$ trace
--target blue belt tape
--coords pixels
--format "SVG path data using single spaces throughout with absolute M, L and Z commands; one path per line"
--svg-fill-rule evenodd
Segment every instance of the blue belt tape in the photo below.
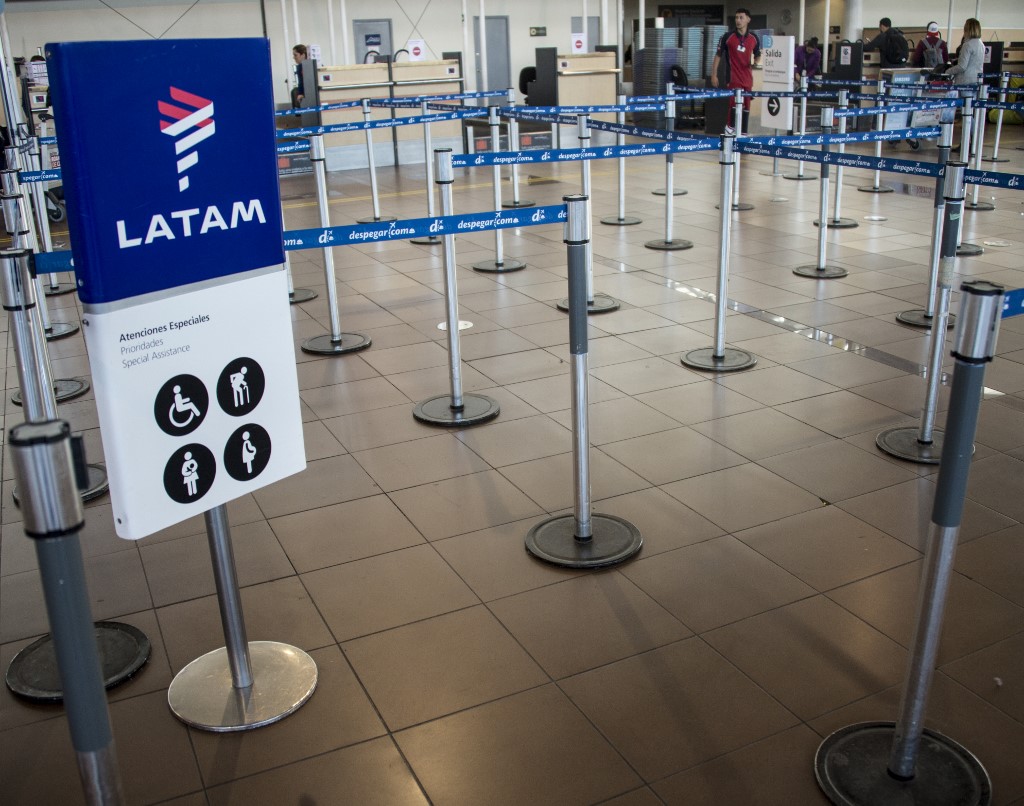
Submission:
M 769 157 L 830 164 L 845 167 L 901 173 L 906 175 L 929 176 L 935 177 L 943 175 L 945 166 L 933 163 L 870 157 L 854 154 L 834 152 L 824 152 L 778 146 L 772 147 L 740 140 L 735 143 L 736 149 L 745 153 Z
M 1009 111 L 1024 112 L 1024 102 L 1011 103 L 992 101 L 976 101 L 974 107 L 981 107 L 989 109 L 1001 109 Z
M 46 136 L 38 138 L 41 145 L 56 145 L 58 139 L 54 136 Z
M 769 146 L 791 147 L 820 145 L 824 143 L 837 144 L 914 139 L 928 139 L 938 137 L 940 133 L 939 127 L 920 127 L 877 131 L 805 135 L 777 136 L 761 136 L 749 138 L 743 138 L 736 142 L 749 143 L 756 143 Z
M 37 274 L 49 274 L 73 270 L 72 254 L 70 250 L 62 250 L 64 251 L 36 253 L 35 258 L 35 269 Z
M 296 116 L 311 113 L 344 109 L 361 107 L 363 101 L 359 100 L 339 102 L 314 107 L 304 108 L 297 108 L 275 111 L 274 115 L 279 117 Z
M 671 153 L 684 153 L 719 149 L 718 138 L 656 144 L 647 143 L 580 149 L 538 150 L 519 152 L 501 152 L 470 155 L 455 155 L 452 159 L 453 168 L 459 168 L 498 165 L 555 162 L 565 162 L 659 155 Z
M 857 117 L 892 113 L 909 112 L 943 109 L 963 106 L 963 99 L 946 99 L 917 103 L 902 103 L 881 107 L 876 107 L 861 109 L 837 109 L 834 113 L 835 117 Z
M 58 181 L 62 179 L 62 173 L 60 169 L 52 169 L 44 171 L 21 171 L 18 175 L 19 181 L 23 183 Z
M 965 170 L 965 183 L 982 186 L 995 186 L 1009 189 L 1024 190 L 1024 179 L 1021 175 L 987 171 Z
M 667 107 L 664 103 L 653 103 L 649 104 L 604 105 L 592 106 L 566 106 L 544 107 L 514 107 L 517 112 L 521 111 L 533 115 L 565 115 L 602 114 L 626 112 L 638 112 L 661 111 Z
M 1002 318 L 1006 318 L 1019 315 L 1024 314 L 1024 288 L 1007 291 L 1004 296 L 1004 301 L 1002 313 Z
M 276 154 L 287 154 L 308 151 L 310 148 L 310 144 L 307 140 L 302 142 L 279 144 L 276 147 Z
M 283 130 L 276 132 L 279 138 L 307 137 L 326 134 L 385 128 L 393 128 L 406 125 L 413 125 L 439 121 L 454 120 L 474 116 L 487 115 L 487 110 L 483 108 L 471 108 L 443 114 L 410 116 L 391 119 L 345 123 L 322 126 Z

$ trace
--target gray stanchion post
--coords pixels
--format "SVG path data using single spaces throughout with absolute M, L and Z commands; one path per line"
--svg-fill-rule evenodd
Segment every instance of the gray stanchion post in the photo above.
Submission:
M 756 359 L 747 351 L 725 347 L 726 311 L 728 296 L 728 276 L 730 251 L 732 175 L 736 155 L 734 149 L 735 135 L 722 135 L 721 146 L 720 211 L 720 235 L 718 271 L 715 302 L 716 306 L 714 343 L 712 347 L 692 350 L 683 355 L 680 360 L 683 365 L 696 369 L 722 372 L 735 371 L 750 368 L 756 364 Z
M 925 309 L 910 309 L 896 315 L 896 320 L 901 323 L 916 327 L 932 328 L 934 321 L 934 317 L 942 243 L 944 212 L 945 208 L 944 177 L 940 175 L 936 177 L 934 193 L 934 204 L 932 234 L 932 242 L 930 256 L 929 291 Z M 938 143 L 938 164 L 942 165 L 948 163 L 953 134 L 953 122 L 940 123 L 940 135 Z M 947 327 L 952 327 L 956 316 L 950 313 Z
M 804 136 L 806 133 L 807 109 L 807 98 L 808 80 L 806 74 L 802 74 L 800 81 L 800 89 L 801 95 L 799 105 L 799 135 Z M 787 173 L 783 174 L 783 178 L 796 181 L 809 180 L 817 178 L 814 174 L 805 173 L 805 164 L 803 160 L 799 160 L 796 173 Z
M 592 245 L 589 240 L 585 246 L 586 284 L 587 307 L 588 313 L 593 314 L 612 312 L 620 308 L 620 302 L 606 294 L 595 294 L 593 282 L 593 266 Z M 589 118 L 587 114 L 577 115 L 578 140 L 580 149 L 584 151 L 589 148 L 590 138 Z M 590 159 L 580 159 L 582 195 L 589 199 L 591 195 L 591 172 Z M 563 311 L 570 311 L 570 299 L 567 297 L 556 303 L 556 307 Z
M 490 273 L 502 273 L 521 270 L 527 266 L 524 262 L 514 259 L 506 259 L 504 255 L 502 229 L 495 229 L 495 259 L 486 261 L 481 261 L 472 265 L 473 270 Z M 490 128 L 492 153 L 498 153 L 500 149 L 500 122 L 498 106 L 490 106 L 488 110 L 488 123 Z M 499 213 L 502 209 L 501 196 L 501 168 L 496 162 L 492 167 L 492 181 L 494 210 Z
M 124 800 L 93 623 L 78 533 L 84 525 L 83 511 L 77 490 L 69 424 L 59 420 L 23 423 L 11 429 L 8 442 L 12 452 L 15 476 L 23 493 L 22 511 L 26 536 L 34 539 L 54 652 L 58 666 L 69 730 L 87 803 L 98 806 L 120 806 Z
M 975 129 L 973 137 L 974 146 L 972 155 L 974 171 L 981 171 L 983 158 L 982 152 L 984 144 L 984 136 L 987 111 L 983 104 L 987 99 L 988 86 L 981 81 L 978 88 L 978 100 L 983 105 L 976 106 L 975 121 Z M 979 201 L 980 185 L 974 184 L 972 189 L 971 200 L 965 203 L 964 208 L 973 211 L 991 211 L 995 209 L 995 204 Z
M 741 152 L 736 151 L 734 155 L 733 188 L 731 210 L 736 211 L 746 211 L 754 209 L 754 205 L 740 201 L 740 179 L 742 156 Z M 737 138 L 744 136 L 744 107 L 743 90 L 738 87 L 735 91 L 734 110 L 735 134 Z
M 636 554 L 642 546 L 641 534 L 634 525 L 618 516 L 592 513 L 589 458 L 587 304 L 586 295 L 586 245 L 590 238 L 589 199 L 585 196 L 564 196 L 569 211 L 564 233 L 567 249 L 570 308 L 569 312 L 573 427 L 574 506 L 572 514 L 548 518 L 531 528 L 524 543 L 528 552 L 539 559 L 564 567 L 591 568 L 617 564 Z
M 862 186 L 857 188 L 859 192 L 876 193 L 894 193 L 894 187 L 881 184 L 881 171 L 877 169 L 873 172 L 873 184 L 869 186 Z M 885 81 L 880 76 L 876 89 L 876 98 L 874 104 L 876 109 L 884 105 L 884 101 L 881 97 L 885 92 Z M 875 132 L 882 132 L 885 128 L 885 114 L 875 114 Z M 882 153 L 882 140 L 876 140 L 874 147 L 874 157 L 880 160 Z
M 382 216 L 380 210 L 379 195 L 376 170 L 372 130 L 371 128 L 364 129 L 367 152 L 368 169 L 370 184 L 373 216 L 357 219 L 357 223 L 366 223 L 389 222 L 397 220 L 395 216 Z M 372 120 L 372 114 L 369 104 L 369 99 L 362 99 L 362 110 L 364 123 L 369 124 Z
M 644 246 L 651 249 L 663 251 L 677 251 L 692 248 L 693 244 L 690 240 L 673 238 L 674 213 L 673 206 L 674 194 L 674 155 L 671 151 L 666 154 L 666 164 L 665 173 L 666 177 L 665 200 L 665 214 L 664 218 L 665 232 L 664 238 L 647 241 Z M 666 103 L 666 119 L 668 123 L 666 128 L 674 131 L 675 101 L 671 100 Z
M 982 396 L 985 367 L 994 354 L 1004 290 L 999 286 L 982 281 L 963 284 L 961 309 L 953 354 L 955 362 L 945 437 L 919 591 L 917 618 L 897 722 L 872 722 L 850 725 L 830 735 L 821 744 L 814 759 L 818 784 L 835 804 L 928 804 L 932 806 L 985 806 L 992 801 L 991 780 L 979 760 L 962 745 L 939 732 L 924 727 L 928 695 L 938 653 L 947 594 L 952 577 L 959 529 L 966 497 L 972 450 Z
M 333 252 L 331 245 L 328 241 L 323 248 L 326 287 L 330 320 L 330 333 L 313 337 L 302 343 L 301 348 L 303 352 L 320 355 L 341 355 L 361 350 L 371 346 L 372 340 L 364 334 L 343 332 L 341 328 Z M 310 140 L 310 158 L 314 168 L 321 227 L 330 227 L 330 215 L 327 188 L 323 135 L 314 135 Z
M 518 165 L 513 161 L 510 169 L 511 179 L 512 199 L 507 202 L 503 202 L 502 206 L 506 208 L 522 208 L 534 206 L 536 202 L 520 199 L 520 182 Z M 521 148 L 518 119 L 514 114 L 509 114 L 508 119 L 509 151 L 519 152 Z M 509 87 L 507 99 L 509 106 L 513 108 L 513 113 L 516 103 L 515 90 Z
M 996 127 L 994 138 L 992 153 L 991 157 L 983 157 L 984 160 L 995 163 L 1009 161 L 1005 158 L 1001 158 L 998 154 L 1000 143 L 1003 120 L 1004 109 L 997 109 Z M 998 99 L 999 103 L 1005 103 L 1007 94 L 1006 92 L 1009 81 L 1009 73 L 1004 71 L 1000 76 L 999 94 Z
M 674 132 L 676 127 L 675 102 L 671 101 L 666 104 L 666 114 L 665 129 L 670 132 Z M 685 189 L 669 186 L 669 187 L 653 190 L 651 195 L 663 196 L 670 192 L 674 196 L 680 196 L 685 195 L 689 192 Z M 666 95 L 675 96 L 675 87 L 674 83 L 670 82 L 666 84 Z
M 461 371 L 462 367 L 460 338 L 455 237 L 450 233 L 445 233 L 442 238 L 445 272 L 446 330 L 449 361 L 450 394 L 436 395 L 414 406 L 413 415 L 416 420 L 429 424 L 450 427 L 470 426 L 490 421 L 500 414 L 500 406 L 497 401 L 484 395 L 463 393 Z M 451 148 L 435 149 L 436 167 L 436 180 L 441 196 L 442 216 L 453 216 L 452 186 L 454 179 Z
M 204 514 L 226 645 L 192 661 L 175 676 L 168 689 L 168 705 L 177 718 L 193 727 L 218 732 L 249 730 L 279 721 L 301 707 L 312 695 L 317 683 L 317 667 L 312 658 L 299 648 L 274 641 L 248 642 L 246 633 L 231 542 L 226 505 L 218 505 Z
M 431 218 L 435 217 L 434 182 L 434 151 L 432 144 L 430 121 L 424 120 L 423 125 L 424 163 L 426 190 L 427 217 Z M 413 238 L 409 241 L 414 244 L 425 245 L 440 245 L 442 241 L 439 236 L 432 234 Z M 427 101 L 421 101 L 420 114 L 425 117 L 430 114 Z
M 635 216 L 627 216 L 625 212 L 625 187 L 626 161 L 625 157 L 618 157 L 617 162 L 617 196 L 618 204 L 616 216 L 611 216 L 600 219 L 602 224 L 613 226 L 627 226 L 641 224 L 643 220 Z M 623 109 L 616 113 L 616 121 L 620 126 L 625 124 L 626 114 Z M 616 146 L 625 146 L 625 135 L 619 131 L 616 135 Z M 620 94 L 617 98 L 617 104 L 621 107 L 626 105 L 627 95 Z
M 835 279 L 847 276 L 848 271 L 838 266 L 826 264 L 827 227 L 818 226 L 818 239 L 817 262 L 796 267 L 792 272 L 796 275 L 821 279 Z M 821 163 L 819 199 L 819 221 L 828 221 L 829 172 L 830 166 L 828 162 Z M 824 107 L 821 113 L 821 125 L 824 134 L 831 134 L 834 119 L 832 107 Z M 829 145 L 826 140 L 821 146 L 822 153 L 828 155 Z
M 759 174 L 766 176 L 780 177 L 784 175 L 780 169 L 781 167 L 781 159 L 777 156 L 773 157 L 773 158 L 771 171 L 760 171 Z M 773 131 L 775 137 L 779 137 L 780 133 L 779 129 L 775 128 Z
M 925 397 L 919 428 L 901 427 L 887 429 L 876 436 L 876 444 L 881 450 L 896 457 L 923 464 L 937 464 L 942 454 L 943 433 L 934 427 L 941 379 L 945 340 L 950 316 L 949 311 L 956 256 L 956 223 L 961 215 L 964 202 L 964 174 L 966 163 L 946 163 L 944 186 L 944 221 L 941 234 L 941 270 L 936 279 L 937 303 L 931 335 Z
M 964 103 L 962 117 L 962 125 L 960 149 L 961 158 L 968 163 L 974 147 L 972 138 L 975 131 L 975 125 L 974 121 L 975 111 L 972 97 L 968 96 L 963 98 Z M 958 222 L 957 248 L 956 253 L 958 257 L 971 257 L 980 255 L 984 253 L 984 249 L 979 245 L 963 241 L 963 215 Z
M 835 169 L 835 185 L 833 211 L 833 215 L 827 219 L 826 226 L 832 229 L 845 229 L 859 227 L 858 222 L 850 218 L 841 217 L 841 201 L 843 178 L 843 165 L 837 165 Z M 849 107 L 849 91 L 841 88 L 838 95 L 838 107 L 844 110 Z M 838 134 L 846 134 L 846 117 L 840 117 L 838 124 Z M 837 151 L 841 154 L 845 152 L 845 144 L 839 143 Z M 815 225 L 820 226 L 820 220 L 815 220 Z

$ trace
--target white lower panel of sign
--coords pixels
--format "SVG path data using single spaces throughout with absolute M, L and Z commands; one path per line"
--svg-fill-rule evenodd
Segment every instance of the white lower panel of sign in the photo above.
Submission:
M 305 455 L 285 272 L 274 272 L 111 312 L 87 314 L 84 319 L 117 534 L 124 539 L 138 539 L 305 469 Z

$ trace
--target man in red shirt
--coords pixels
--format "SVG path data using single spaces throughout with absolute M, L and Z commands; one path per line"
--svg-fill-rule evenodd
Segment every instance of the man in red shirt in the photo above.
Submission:
M 711 78 L 712 86 L 716 88 L 720 87 L 719 70 L 721 61 L 724 55 L 727 80 L 726 87 L 730 89 L 740 88 L 746 91 L 752 90 L 753 84 L 752 67 L 760 57 L 761 51 L 759 38 L 747 29 L 751 19 L 750 12 L 745 8 L 740 8 L 735 11 L 735 30 L 722 36 L 712 65 Z M 744 109 L 749 110 L 751 97 L 744 97 Z

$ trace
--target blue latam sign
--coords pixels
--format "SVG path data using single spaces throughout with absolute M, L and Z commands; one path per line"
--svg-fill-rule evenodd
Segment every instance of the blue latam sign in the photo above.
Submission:
M 46 45 L 72 246 L 80 297 L 87 306 L 112 302 L 283 263 L 281 210 L 277 175 L 269 45 L 264 39 L 201 40 L 59 43 Z M 116 126 L 116 147 L 108 139 Z

